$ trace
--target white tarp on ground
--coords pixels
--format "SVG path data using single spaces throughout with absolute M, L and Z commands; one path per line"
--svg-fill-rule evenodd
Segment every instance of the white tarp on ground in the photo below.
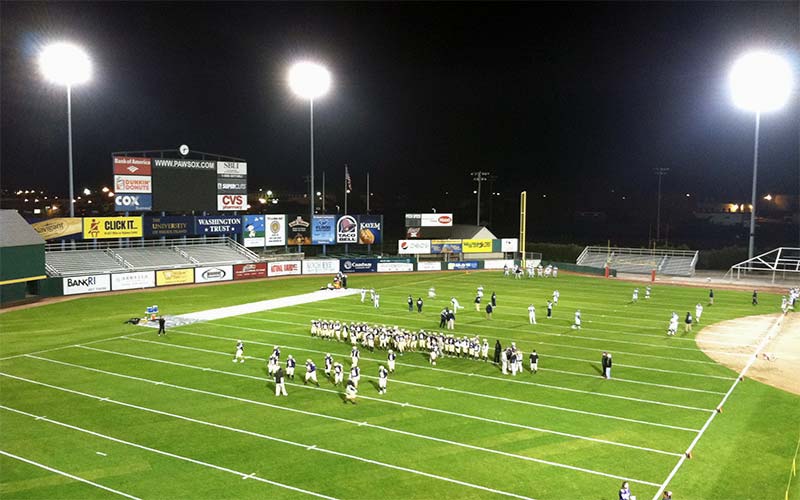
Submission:
M 310 293 L 261 301 L 202 311 L 176 316 L 167 317 L 167 327 L 185 325 L 200 321 L 208 321 L 286 307 L 310 303 L 333 298 L 343 297 L 360 293 L 358 289 L 349 289 L 329 290 L 325 289 Z M 145 326 L 158 327 L 157 322 L 148 322 Z

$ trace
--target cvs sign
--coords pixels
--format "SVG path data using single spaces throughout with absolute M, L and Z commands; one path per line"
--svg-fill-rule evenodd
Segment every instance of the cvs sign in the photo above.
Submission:
M 243 194 L 225 194 L 221 195 L 217 194 L 217 210 L 246 210 L 247 206 L 247 197 Z

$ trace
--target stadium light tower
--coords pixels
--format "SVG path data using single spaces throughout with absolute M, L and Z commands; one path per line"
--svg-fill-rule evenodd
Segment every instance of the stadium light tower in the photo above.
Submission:
M 314 115 L 313 110 L 314 100 L 325 95 L 329 90 L 331 83 L 331 77 L 329 71 L 323 66 L 312 62 L 305 61 L 296 63 L 290 68 L 288 79 L 291 90 L 298 96 L 309 101 L 310 109 L 310 184 L 309 188 L 310 216 L 314 216 L 314 154 Z
M 729 77 L 733 102 L 738 107 L 748 111 L 755 112 L 755 131 L 751 212 L 749 239 L 748 258 L 752 260 L 754 253 L 754 246 L 757 178 L 759 135 L 761 112 L 777 111 L 785 104 L 792 92 L 792 73 L 788 63 L 778 55 L 760 51 L 756 51 L 743 54 L 734 64 Z
M 69 43 L 59 42 L 45 47 L 39 55 L 39 69 L 46 80 L 66 87 L 67 93 L 68 128 L 69 201 L 69 211 L 70 217 L 74 217 L 74 196 L 73 173 L 71 100 L 71 89 L 73 85 L 84 83 L 90 79 L 92 70 L 91 62 L 85 51 L 79 47 Z

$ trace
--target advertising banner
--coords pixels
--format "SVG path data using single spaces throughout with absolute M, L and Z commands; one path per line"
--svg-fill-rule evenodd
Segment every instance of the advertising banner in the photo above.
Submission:
M 53 218 L 33 223 L 32 227 L 43 239 L 47 240 L 65 237 L 72 235 L 77 235 L 81 237 L 83 230 L 83 219 L 78 217 L 71 218 L 67 217 L 63 218 Z
M 448 239 L 446 240 L 431 240 L 431 252 L 429 252 L 433 254 L 452 253 L 462 253 L 462 244 L 460 239 Z
M 247 174 L 247 162 L 216 161 L 217 174 L 222 174 L 241 175 L 243 176 Z
M 267 274 L 267 263 L 263 262 L 257 263 L 239 264 L 233 265 L 233 279 L 236 280 L 260 278 L 266 278 Z
M 336 227 L 336 233 L 337 243 L 358 243 L 358 225 L 355 217 L 348 215 L 343 215 L 338 219 Z
M 316 245 L 323 244 L 336 244 L 336 215 L 315 215 L 312 219 L 312 244 Z
M 117 193 L 152 193 L 152 179 L 150 176 L 134 175 L 114 175 L 114 191 Z
M 398 240 L 398 254 L 431 254 L 431 240 L 419 240 L 413 239 L 411 240 Z
M 484 269 L 502 269 L 506 266 L 512 269 L 515 264 L 514 259 L 495 259 L 491 260 L 484 260 Z
M 286 216 L 282 214 L 280 215 L 265 215 L 265 230 L 266 246 L 282 246 L 286 244 Z
M 194 282 L 194 268 L 189 268 L 187 269 L 161 270 L 156 272 L 156 286 L 165 286 L 181 284 L 188 284 Z
M 492 253 L 492 239 L 463 239 L 462 242 L 462 253 Z
M 129 157 L 113 157 L 113 167 L 115 175 L 129 175 L 150 176 L 152 172 L 151 167 L 151 158 Z
M 263 247 L 265 244 L 265 219 L 263 215 L 245 215 L 243 218 L 243 242 L 245 247 Z
M 143 235 L 143 229 L 142 217 L 86 217 L 83 224 L 83 233 L 84 239 L 96 239 L 117 238 L 140 237 Z
M 442 271 L 442 263 L 437 261 L 419 261 L 417 264 L 417 271 Z
M 302 272 L 304 275 L 323 274 L 328 274 L 332 275 L 338 273 L 340 270 L 340 261 L 337 259 L 306 259 L 302 261 Z
M 341 259 L 340 266 L 341 271 L 346 273 L 361 272 L 377 272 L 378 259 Z
M 361 215 L 359 218 L 359 225 L 358 242 L 361 244 L 378 244 L 381 242 L 382 224 L 380 215 Z
M 287 240 L 289 245 L 310 245 L 312 244 L 310 224 L 305 216 L 297 215 L 287 222 Z
M 195 226 L 194 233 L 198 235 L 209 234 L 224 234 L 241 233 L 242 229 L 242 224 L 241 217 L 237 216 L 218 216 L 214 217 L 195 217 Z
M 300 275 L 302 270 L 301 267 L 301 261 L 291 261 L 271 262 L 267 263 L 267 273 L 269 277 L 277 276 L 296 275 Z
M 196 283 L 202 283 L 224 281 L 229 281 L 233 279 L 233 265 L 224 266 L 204 267 L 199 267 L 194 269 L 194 279 Z
M 502 238 L 501 241 L 501 252 L 518 252 L 518 238 Z
M 458 262 L 447 262 L 447 270 L 475 270 L 479 268 L 479 261 L 460 261 Z
M 240 178 L 240 176 L 224 176 L 218 175 L 217 180 L 217 194 L 238 194 L 247 195 L 247 185 L 246 178 Z
M 155 272 L 151 271 L 146 271 L 144 272 L 139 272 L 119 273 L 111 275 L 111 290 L 125 290 L 147 288 L 155 287 Z
M 184 159 L 175 159 L 153 158 L 152 163 L 153 167 L 164 168 L 186 169 L 195 170 L 216 170 L 216 161 Z
M 224 211 L 243 211 L 247 209 L 247 198 L 246 194 L 217 194 L 217 210 Z
M 453 224 L 453 213 L 433 213 L 431 214 L 420 214 L 421 222 L 420 227 L 451 227 Z
M 116 193 L 115 199 L 115 211 L 148 211 L 152 210 L 152 194 L 124 194 Z
M 110 282 L 110 277 L 107 273 L 102 275 L 88 275 L 63 278 L 63 291 L 64 295 L 69 295 L 110 291 L 111 287 Z
M 412 272 L 414 269 L 414 263 L 396 262 L 378 262 L 377 267 L 377 272 Z
M 164 236 L 168 237 L 183 236 L 193 234 L 194 226 L 194 221 L 193 217 L 187 216 L 153 216 L 144 218 L 144 236 Z

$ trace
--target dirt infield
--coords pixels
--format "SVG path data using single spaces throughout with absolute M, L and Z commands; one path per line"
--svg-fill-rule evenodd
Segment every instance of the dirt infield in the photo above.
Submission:
M 699 347 L 712 359 L 738 372 L 739 372 L 751 358 L 740 355 L 753 353 L 756 347 L 767 334 L 771 336 L 761 354 L 748 371 L 746 377 L 800 395 L 800 313 L 796 312 L 787 315 L 775 314 L 744 317 L 718 323 L 706 327 L 698 335 L 696 340 Z M 724 346 L 721 342 L 729 343 Z

